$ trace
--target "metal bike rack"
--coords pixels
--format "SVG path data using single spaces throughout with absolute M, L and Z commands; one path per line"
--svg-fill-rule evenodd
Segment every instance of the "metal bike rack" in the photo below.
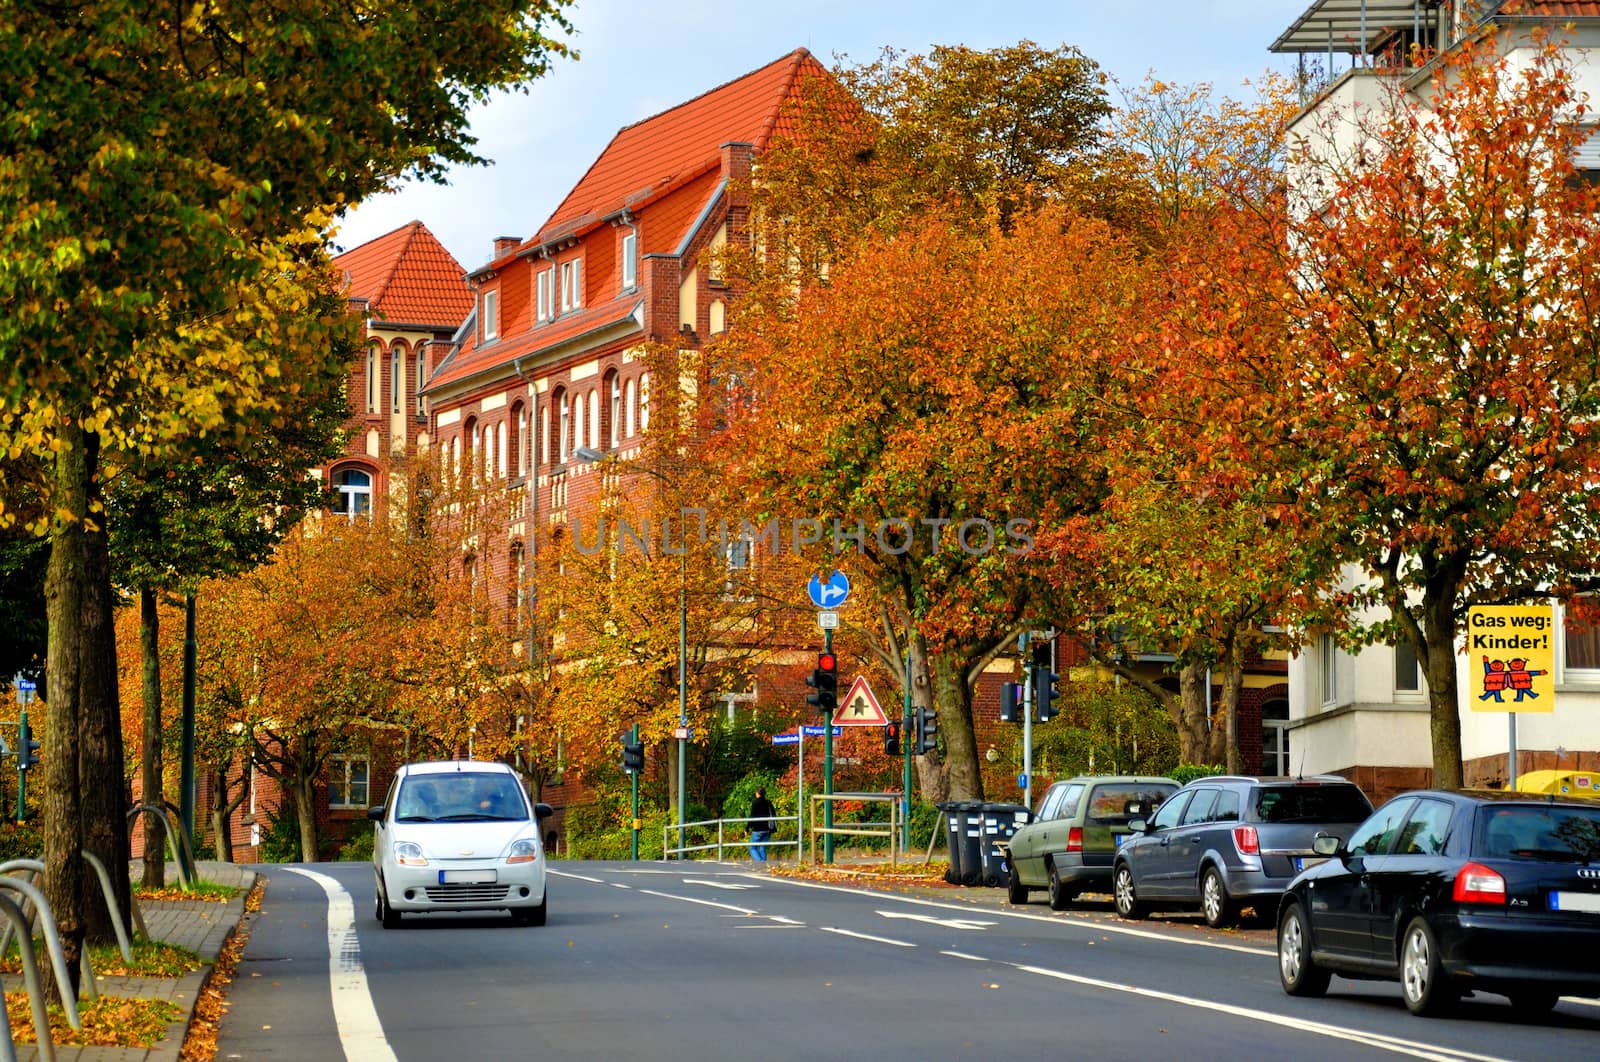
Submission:
M 30 900 L 39 916 L 39 923 L 53 967 L 68 1024 L 75 1030 L 80 1030 L 81 1026 L 60 940 L 48 903 L 40 890 L 33 884 L 0 872 L 0 889 L 12 889 Z M 31 948 L 32 942 L 24 921 L 18 935 L 28 938 L 27 948 Z
M 20 949 L 24 981 L 29 997 L 39 1056 L 45 1062 L 54 1062 L 54 1048 L 39 970 L 31 936 L 27 931 L 28 919 L 18 904 L 6 896 L 0 894 L 0 915 L 6 918 L 9 927 L 16 927 L 24 942 Z M 8 1013 L 0 1006 L 0 1028 L 5 1034 L 0 1044 L 0 1059 L 4 1062 L 17 1062 Z
M 193 856 L 188 844 L 188 838 L 175 827 L 167 810 L 159 805 L 149 804 L 137 804 L 127 813 L 130 826 L 140 813 L 153 813 L 162 824 L 167 845 L 178 870 L 180 883 L 185 890 L 191 887 L 192 879 L 189 870 L 193 865 Z

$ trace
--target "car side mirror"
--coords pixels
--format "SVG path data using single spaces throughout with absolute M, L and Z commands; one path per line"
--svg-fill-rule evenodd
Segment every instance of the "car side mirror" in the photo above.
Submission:
M 384 817 L 386 809 L 382 804 L 378 806 L 372 806 L 367 809 L 367 818 L 374 822 L 381 822 Z
M 546 803 L 540 802 L 535 804 L 535 815 L 538 820 L 542 820 L 551 816 L 554 814 L 554 808 Z
M 1149 832 L 1149 825 L 1147 821 L 1143 819 L 1131 819 L 1128 824 L 1130 831 L 1134 833 L 1143 834 Z
M 1312 843 L 1312 849 L 1318 856 L 1331 857 L 1340 854 L 1343 842 L 1339 837 L 1326 833 L 1319 832 L 1315 836 Z

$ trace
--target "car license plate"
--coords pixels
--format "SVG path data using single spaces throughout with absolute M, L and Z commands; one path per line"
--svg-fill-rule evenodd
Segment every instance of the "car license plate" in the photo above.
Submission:
M 1294 857 L 1294 867 L 1297 872 L 1316 866 L 1327 861 L 1325 857 Z
M 1600 895 L 1594 894 L 1559 891 L 1552 891 L 1549 895 L 1549 907 L 1553 910 L 1600 913 Z
M 497 872 L 493 869 L 481 870 L 439 870 L 439 884 L 494 884 L 497 880 Z

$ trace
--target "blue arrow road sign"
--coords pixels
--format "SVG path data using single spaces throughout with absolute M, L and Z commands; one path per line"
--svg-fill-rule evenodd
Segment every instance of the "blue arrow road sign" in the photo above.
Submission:
M 797 733 L 784 733 L 771 736 L 771 743 L 774 745 L 782 745 L 797 744 L 800 740 L 800 735 Z
M 820 726 L 805 726 L 801 728 L 805 736 L 824 736 L 827 728 Z M 833 736 L 842 736 L 843 728 L 839 726 L 832 727 Z
M 813 575 L 807 585 L 808 594 L 813 604 L 820 609 L 833 609 L 843 604 L 848 597 L 850 586 L 849 578 L 842 572 L 835 569 L 825 582 L 819 575 Z

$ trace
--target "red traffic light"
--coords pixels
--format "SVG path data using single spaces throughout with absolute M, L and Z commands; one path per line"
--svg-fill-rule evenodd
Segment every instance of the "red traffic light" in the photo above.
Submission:
M 836 658 L 834 654 L 830 653 L 819 654 L 818 661 L 818 669 L 825 671 L 836 671 Z

